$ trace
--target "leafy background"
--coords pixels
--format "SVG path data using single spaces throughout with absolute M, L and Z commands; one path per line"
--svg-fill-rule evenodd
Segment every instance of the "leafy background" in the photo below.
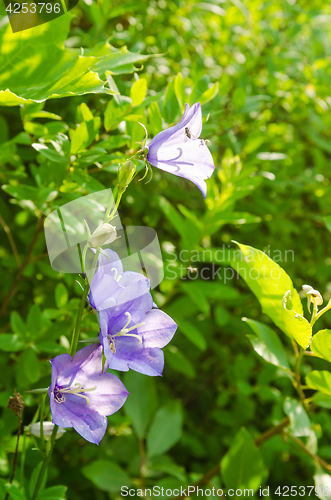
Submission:
M 217 170 L 209 182 L 206 202 L 193 184 L 155 169 L 150 183 L 135 178 L 125 193 L 119 211 L 125 225 L 146 225 L 157 229 L 165 265 L 165 279 L 153 293 L 156 303 L 180 324 L 174 340 L 164 349 L 166 362 L 163 378 L 153 378 L 130 372 L 122 378 L 131 394 L 123 410 L 109 418 L 109 428 L 100 446 L 91 446 L 71 430 L 58 440 L 48 474 L 48 485 L 57 489 L 45 490 L 45 498 L 96 499 L 117 498 L 123 483 L 136 488 L 157 485 L 172 488 L 197 482 L 212 468 L 206 484 L 229 488 L 270 486 L 272 499 L 277 486 L 313 485 L 313 475 L 330 485 L 331 479 L 290 437 L 276 435 L 256 448 L 253 440 L 288 415 L 292 417 L 290 434 L 301 437 L 310 450 L 318 445 L 318 455 L 327 462 L 331 460 L 331 422 L 327 403 L 298 419 L 295 393 L 286 372 L 258 356 L 251 347 L 262 322 L 270 327 L 281 341 L 280 365 L 293 361 L 291 341 L 261 311 L 261 306 L 239 274 L 224 284 L 224 273 L 231 275 L 233 240 L 281 256 L 279 263 L 291 277 L 297 291 L 306 283 L 321 291 L 325 302 L 331 298 L 330 125 L 331 8 L 326 2 L 245 0 L 118 2 L 81 1 L 72 13 L 51 22 L 13 35 L 4 18 L 1 22 L 0 92 L 0 215 L 1 296 L 0 343 L 0 453 L 1 495 L 12 464 L 18 421 L 6 407 L 10 394 L 49 385 L 49 359 L 67 350 L 81 294 L 76 275 L 57 273 L 50 267 L 42 228 L 43 218 L 52 210 L 76 198 L 116 185 L 118 166 L 145 136 L 138 122 L 145 123 L 150 137 L 179 120 L 185 103 L 201 102 L 204 119 L 202 138 L 208 139 Z M 25 477 L 20 459 L 16 476 L 29 499 L 28 477 L 34 485 L 41 456 L 38 439 L 26 436 Z M 36 411 L 39 398 L 25 393 L 24 425 L 29 425 Z M 301 374 L 318 369 L 329 370 L 328 361 L 306 356 Z M 82 323 L 83 336 L 90 337 L 98 332 L 96 318 L 87 312 Z M 190 265 L 210 279 L 189 280 L 187 274 Z M 10 498 L 23 500 L 17 483 L 10 488 Z M 320 320 L 320 328 L 331 328 L 330 313 Z

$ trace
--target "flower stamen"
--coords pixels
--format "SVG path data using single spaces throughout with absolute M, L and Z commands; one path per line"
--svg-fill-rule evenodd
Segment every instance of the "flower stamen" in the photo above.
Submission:
M 87 404 L 90 404 L 90 401 L 88 397 L 83 394 L 80 393 L 85 392 L 89 392 L 93 391 L 97 389 L 97 385 L 91 388 L 82 388 L 82 384 L 78 383 L 75 383 L 75 388 L 70 387 L 62 388 L 57 387 L 55 391 L 54 392 L 54 397 L 56 402 L 58 403 L 62 403 L 66 401 L 64 394 L 73 394 L 83 398 L 87 401 Z
M 140 335 L 136 334 L 130 334 L 129 332 L 136 329 L 141 326 L 142 326 L 146 323 L 144 322 L 140 323 L 129 328 L 127 327 L 130 323 L 132 318 L 130 313 L 129 312 L 125 312 L 125 316 L 126 315 L 128 319 L 125 325 L 121 330 L 121 331 L 111 336 L 114 337 L 125 336 L 129 336 L 138 338 L 140 344 L 141 342 L 142 344 L 142 339 Z

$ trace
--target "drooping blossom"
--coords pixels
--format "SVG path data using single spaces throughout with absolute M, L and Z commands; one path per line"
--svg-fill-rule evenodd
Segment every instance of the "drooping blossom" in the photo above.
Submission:
M 50 439 L 54 428 L 55 423 L 54 425 L 53 423 L 48 421 L 44 421 L 43 424 L 43 429 L 44 439 L 46 440 Z M 27 429 L 30 434 L 35 436 L 40 437 L 41 434 L 40 429 L 40 422 L 36 422 L 36 423 L 31 424 Z M 58 439 L 62 436 L 63 436 L 66 431 L 63 428 L 59 427 L 56 435 L 56 439 Z
M 168 315 L 154 307 L 153 300 L 149 290 L 150 286 L 147 278 L 139 273 L 127 271 L 123 273 L 123 265 L 116 252 L 106 249 L 107 257 L 100 255 L 98 259 L 99 265 L 91 284 L 90 303 L 99 313 L 100 329 L 99 339 L 104 349 L 104 353 L 108 363 L 109 368 L 124 371 L 131 369 L 150 376 L 162 375 L 164 363 L 164 356 L 161 348 L 168 344 L 176 331 L 177 325 Z
M 98 444 L 104 435 L 107 427 L 107 416 L 113 414 L 122 407 L 127 397 L 128 393 L 122 382 L 114 375 L 105 371 L 106 366 L 102 372 L 102 346 L 97 347 L 92 344 L 78 351 L 73 358 L 68 354 L 62 354 L 51 360 L 52 368 L 52 380 L 49 389 L 50 404 L 53 423 L 63 428 L 73 427 L 80 435 L 88 441 Z
M 147 159 L 150 164 L 160 169 L 192 181 L 201 191 L 206 198 L 207 186 L 204 180 L 210 178 L 214 170 L 214 161 L 205 141 L 199 138 L 202 130 L 202 116 L 200 103 L 197 103 L 190 107 L 186 104 L 183 116 L 178 124 L 163 131 L 156 135 L 148 145 L 148 150 Z

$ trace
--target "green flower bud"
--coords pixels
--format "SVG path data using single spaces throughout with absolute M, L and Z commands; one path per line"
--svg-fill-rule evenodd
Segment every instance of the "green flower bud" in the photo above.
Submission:
M 132 161 L 127 161 L 121 168 L 119 172 L 118 183 L 119 181 L 119 191 L 125 191 L 132 179 L 135 173 L 136 168 Z

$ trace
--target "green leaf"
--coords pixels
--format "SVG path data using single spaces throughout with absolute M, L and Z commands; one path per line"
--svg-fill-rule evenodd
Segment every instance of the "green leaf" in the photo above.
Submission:
M 37 357 L 35 353 L 32 349 L 27 349 L 29 350 L 24 351 L 20 357 L 20 361 L 22 362 L 22 366 L 25 374 L 27 378 L 31 383 L 35 383 L 39 380 L 40 376 L 40 365 Z
M 179 105 L 175 91 L 175 80 L 173 79 L 168 85 L 165 96 L 165 100 L 164 100 L 162 113 L 165 120 L 168 124 L 172 124 L 180 110 Z
M 331 362 L 331 330 L 325 329 L 321 330 L 313 336 L 310 348 L 313 353 L 317 356 Z
M 204 289 L 200 287 L 200 283 L 196 281 L 192 282 L 182 282 L 180 286 L 196 305 L 200 311 L 202 311 L 205 315 L 210 316 L 210 304 Z
M 27 500 L 26 497 L 18 487 L 14 484 L 5 484 L 5 488 L 6 490 L 9 494 L 9 498 L 12 500 Z
M 48 159 L 57 163 L 62 163 L 60 164 L 66 165 L 69 163 L 69 159 L 63 156 L 55 150 L 48 147 L 45 144 L 35 143 L 31 146 L 42 155 Z
M 282 303 L 284 295 L 290 289 L 292 293 L 292 301 L 294 310 L 299 314 L 303 314 L 303 308 L 297 291 L 293 288 L 293 284 L 290 278 L 283 269 L 265 254 L 261 251 L 248 246 L 237 243 L 242 252 L 236 251 L 231 261 L 231 265 L 241 276 L 256 296 L 262 307 L 262 311 L 270 317 L 273 321 L 283 332 L 287 334 L 287 329 L 282 316 Z
M 24 347 L 24 345 L 21 338 L 18 334 L 5 334 L 5 333 L 0 335 L 0 350 L 2 350 L 8 352 L 16 352 L 22 350 Z
M 133 83 L 133 84 L 130 91 L 130 96 L 132 100 L 132 106 L 139 106 L 143 101 L 146 95 L 147 91 L 147 80 L 143 78 L 141 78 Z
M 239 87 L 235 89 L 232 96 L 232 101 L 233 105 L 237 110 L 243 107 L 245 103 L 246 98 L 246 94 L 244 89 L 240 87 Z
M 107 131 L 115 129 L 123 119 L 126 114 L 127 114 L 131 107 L 131 100 L 126 100 L 122 98 L 119 105 L 114 98 L 110 100 L 106 108 L 104 119 L 104 126 Z
M 27 319 L 27 329 L 32 338 L 36 338 L 40 336 L 40 332 L 42 328 L 42 321 L 40 309 L 38 305 L 34 304 L 30 309 Z
M 331 232 L 331 215 L 327 216 L 326 216 L 322 218 L 328 230 Z
M 182 114 L 184 112 L 185 108 L 185 104 L 187 103 L 188 99 L 186 95 L 185 86 L 183 77 L 181 73 L 178 73 L 175 78 L 174 86 L 174 90 L 180 106 Z
M 321 392 L 317 392 L 313 395 L 312 399 L 312 402 L 317 405 L 323 408 L 330 409 L 331 409 L 331 395 L 328 395 Z
M 131 370 L 124 375 L 124 383 L 129 393 L 124 409 L 125 413 L 131 418 L 134 429 L 139 439 L 145 438 L 146 431 L 149 423 L 155 411 L 157 402 L 157 397 L 154 379 Z
M 10 321 L 12 330 L 20 336 L 24 338 L 26 337 L 26 333 L 27 329 L 25 324 L 20 315 L 15 311 L 13 311 L 10 316 Z
M 183 482 L 187 480 L 184 467 L 182 467 L 173 462 L 171 458 L 165 455 L 161 456 L 157 456 L 150 459 L 145 465 L 147 472 L 146 477 L 153 477 L 153 471 L 161 471 L 166 473 L 174 477 Z
M 182 239 L 184 249 L 185 248 L 191 248 L 195 246 L 198 242 L 200 237 L 200 233 L 192 221 L 183 218 L 179 212 L 173 207 L 171 203 L 161 196 L 159 196 L 156 201 L 161 209 Z
M 280 367 L 286 370 L 290 369 L 289 363 L 287 357 L 285 350 L 277 334 L 269 327 L 257 321 L 251 319 L 243 318 L 243 320 L 248 324 L 255 334 L 256 335 L 247 335 L 255 351 L 267 362 Z
M 162 132 L 162 118 L 160 110 L 157 102 L 153 102 L 148 108 L 149 118 L 149 128 L 151 131 L 153 136 L 157 135 L 161 130 Z
M 242 428 L 235 437 L 230 449 L 223 458 L 221 462 L 221 472 L 222 478 L 227 488 L 240 489 L 244 490 L 246 488 L 251 489 L 255 492 L 261 484 L 265 471 L 261 452 L 257 449 L 251 436 L 245 428 Z
M 50 487 L 45 490 L 38 496 L 38 500 L 65 500 L 66 496 L 67 487 L 63 485 L 57 485 L 59 486 L 54 486 Z
M 189 360 L 175 345 L 170 345 L 166 347 L 164 352 L 166 363 L 172 369 L 177 372 L 181 373 L 185 376 L 189 378 L 193 378 L 197 375 L 193 364 Z
M 208 86 L 210 82 L 210 76 L 206 74 L 198 80 L 195 84 L 192 89 L 192 91 L 189 97 L 189 103 L 191 107 L 194 103 L 199 102 L 203 94 L 208 90 Z
M 38 198 L 39 190 L 35 187 L 28 185 L 20 184 L 22 185 L 11 186 L 13 185 L 6 185 L 2 186 L 2 189 L 13 197 L 22 200 L 35 200 Z
M 287 397 L 284 402 L 284 410 L 285 414 L 289 417 L 291 425 L 289 432 L 294 436 L 309 436 L 311 428 L 310 420 L 306 412 L 301 404 L 297 400 Z
M 150 457 L 163 454 L 175 445 L 180 439 L 182 431 L 182 413 L 180 404 L 177 400 L 176 402 L 172 402 L 158 410 L 152 423 L 147 439 L 147 453 Z
M 0 91 L 0 104 L 9 106 L 42 101 L 51 98 L 97 93 L 114 94 L 106 85 L 107 81 L 102 81 L 98 73 L 103 74 L 105 65 L 110 70 L 124 62 L 127 56 L 120 51 L 116 51 L 108 44 L 88 50 L 82 55 L 80 50 L 64 48 L 63 44 L 67 36 L 71 19 L 71 15 L 58 18 L 33 28 L 15 33 L 13 33 L 9 24 L 0 30 L 0 44 L 2 48 L 0 59 L 0 88 L 5 89 Z M 139 60 L 143 58 L 140 54 Z
M 192 323 L 188 321 L 180 320 L 179 325 L 179 331 L 180 331 L 195 345 L 202 351 L 206 350 L 207 344 L 207 343 L 204 337 L 197 327 Z
M 68 293 L 67 289 L 64 284 L 60 283 L 58 283 L 55 289 L 55 299 L 57 307 L 60 309 L 64 308 L 68 301 Z
M 302 348 L 306 349 L 308 346 L 312 336 L 312 328 L 308 321 L 301 315 L 292 309 L 291 291 L 290 290 L 285 293 L 283 301 L 283 319 L 288 335 L 293 338 Z
M 215 84 L 203 93 L 199 99 L 199 101 L 201 104 L 202 105 L 212 100 L 217 95 L 219 88 L 219 84 L 217 81 Z
M 327 371 L 322 371 L 314 370 L 306 375 L 306 384 L 311 388 L 321 392 L 328 395 L 331 395 L 331 373 Z
M 91 481 L 98 489 L 112 493 L 116 493 L 120 491 L 122 486 L 131 486 L 131 480 L 124 470 L 118 465 L 110 461 L 104 460 L 97 460 L 86 466 L 82 470 L 83 475 Z

